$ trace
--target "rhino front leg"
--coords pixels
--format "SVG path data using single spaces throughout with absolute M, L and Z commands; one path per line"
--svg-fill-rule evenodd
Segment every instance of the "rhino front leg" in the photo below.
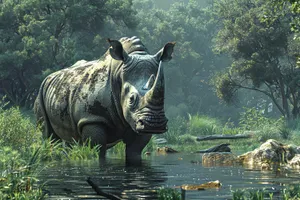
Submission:
M 133 133 L 131 138 L 128 138 L 130 139 L 124 141 L 126 145 L 126 163 L 129 164 L 141 164 L 141 155 L 142 151 L 146 145 L 147 145 L 150 140 L 152 136 L 150 135 L 136 135 L 136 133 Z
M 87 141 L 89 138 L 92 146 L 100 145 L 100 149 L 99 156 L 100 159 L 104 159 L 106 154 L 107 146 L 107 132 L 104 126 L 102 125 L 93 124 L 90 124 L 83 126 L 82 133 L 82 139 L 83 141 Z

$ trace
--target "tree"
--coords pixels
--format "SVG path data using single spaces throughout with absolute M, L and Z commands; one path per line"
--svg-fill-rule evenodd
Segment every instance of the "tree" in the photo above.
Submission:
M 299 42 L 300 38 L 300 4 L 298 0 L 269 0 L 276 9 L 281 10 L 285 9 L 287 5 L 288 5 L 291 10 L 292 13 L 293 14 L 288 16 L 291 18 L 291 23 L 290 23 L 292 32 L 295 32 L 295 35 L 293 39 L 297 42 Z M 300 54 L 299 51 L 297 56 L 298 58 L 297 63 L 297 67 L 300 68 Z M 273 18 L 274 21 L 277 18 Z M 290 5 L 292 6 L 289 6 Z
M 299 91 L 300 81 L 300 70 L 296 66 L 296 57 L 299 52 L 299 42 L 293 40 L 295 33 L 291 32 L 289 24 L 291 20 L 292 13 L 288 6 L 285 9 L 277 10 L 269 1 L 257 0 L 221 0 L 215 2 L 215 8 L 216 18 L 221 21 L 222 27 L 215 39 L 215 48 L 216 52 L 229 54 L 233 61 L 229 68 L 224 73 L 220 73 L 217 77 L 215 83 L 218 96 L 227 102 L 232 102 L 236 96 L 236 92 L 240 89 L 254 90 L 262 93 L 267 96 L 272 100 L 283 116 L 289 119 L 298 117 L 300 112 L 300 95 Z M 276 20 L 266 20 L 267 18 Z
M 108 46 L 103 38 L 112 37 L 116 37 L 121 30 L 128 28 L 134 28 L 137 24 L 131 0 L 118 1 L 116 0 L 104 0 L 100 1 L 86 0 L 76 0 L 72 1 L 64 0 L 57 1 L 53 0 L 2 0 L 0 6 L 0 94 L 4 94 L 13 104 L 21 106 L 29 106 L 34 98 L 37 89 L 43 78 L 52 71 L 66 67 L 81 59 L 94 59 L 100 56 Z

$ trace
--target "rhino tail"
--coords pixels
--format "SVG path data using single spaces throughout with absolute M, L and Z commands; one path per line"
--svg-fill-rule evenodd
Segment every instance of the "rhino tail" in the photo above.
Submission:
M 44 139 L 52 137 L 52 139 L 59 139 L 57 135 L 55 134 L 50 122 L 49 118 L 46 111 L 44 100 L 44 89 L 47 78 L 42 83 L 39 89 L 38 95 L 35 101 L 34 106 L 34 112 L 36 116 L 37 126 L 39 128 L 41 128 Z

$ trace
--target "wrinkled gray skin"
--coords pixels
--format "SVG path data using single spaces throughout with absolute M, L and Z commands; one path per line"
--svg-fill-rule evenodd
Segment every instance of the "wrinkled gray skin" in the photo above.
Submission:
M 104 56 L 100 60 L 90 61 L 79 61 L 70 67 L 56 72 L 48 76 L 41 85 L 34 109 L 37 117 L 38 123 L 43 125 L 43 136 L 47 138 L 51 136 L 57 139 L 61 139 L 70 142 L 74 139 L 82 143 L 90 138 L 93 145 L 101 144 L 100 153 L 100 157 L 104 159 L 107 148 L 111 147 L 120 141 L 123 140 L 126 145 L 126 161 L 139 161 L 141 157 L 141 152 L 151 138 L 151 134 L 159 134 L 165 132 L 167 128 L 167 121 L 164 110 L 164 78 L 162 62 L 170 60 L 175 43 L 167 43 L 159 52 L 154 55 L 150 55 L 145 47 L 137 37 L 131 38 L 121 38 L 120 41 L 114 40 L 108 40 L 111 46 Z

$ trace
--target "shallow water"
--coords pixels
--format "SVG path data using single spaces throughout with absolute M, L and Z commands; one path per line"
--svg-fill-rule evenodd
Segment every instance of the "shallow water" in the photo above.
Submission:
M 284 184 L 300 184 L 300 171 L 294 171 L 277 172 L 246 169 L 240 166 L 228 167 L 204 167 L 200 164 L 192 164 L 190 160 L 201 160 L 200 154 L 179 154 L 158 155 L 154 155 L 144 159 L 142 167 L 126 167 L 124 160 L 108 158 L 106 163 L 100 165 L 98 161 L 85 162 L 60 163 L 50 167 L 41 173 L 40 181 L 47 181 L 46 186 L 46 190 L 49 194 L 49 199 L 106 199 L 98 196 L 87 182 L 87 177 L 91 177 L 92 181 L 105 192 L 114 194 L 124 199 L 158 199 L 154 191 L 152 191 L 161 186 L 168 187 L 175 187 L 184 184 L 199 184 L 211 181 L 219 180 L 222 184 L 222 188 L 197 191 L 186 191 L 186 199 L 229 199 L 232 197 L 231 190 L 248 188 L 259 189 L 266 188 L 276 194 Z

